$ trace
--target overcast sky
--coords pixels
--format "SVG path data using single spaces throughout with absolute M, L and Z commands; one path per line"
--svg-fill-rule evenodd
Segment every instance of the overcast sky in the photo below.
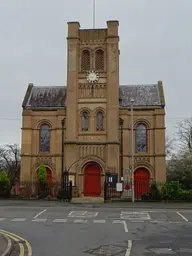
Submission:
M 175 132 L 174 125 L 185 117 L 191 117 L 192 103 L 191 99 L 192 87 L 192 35 L 191 31 L 192 17 L 192 0 L 97 0 L 97 27 L 106 27 L 106 20 L 117 19 L 120 23 L 120 84 L 144 84 L 155 83 L 159 80 L 163 80 L 166 100 L 166 124 L 169 135 Z M 80 22 L 82 28 L 92 28 L 92 0 L 23 0 L 0 0 L 0 83 L 1 89 L 0 112 L 0 143 L 20 143 L 21 137 L 21 118 L 22 110 L 21 106 L 28 83 L 32 82 L 37 86 L 53 85 L 57 86 L 66 85 L 66 48 L 67 22 L 76 20 Z

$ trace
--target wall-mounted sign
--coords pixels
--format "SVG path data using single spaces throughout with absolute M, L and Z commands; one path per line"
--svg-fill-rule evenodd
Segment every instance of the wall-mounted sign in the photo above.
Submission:
M 122 192 L 123 190 L 123 183 L 116 183 L 116 189 L 118 192 Z

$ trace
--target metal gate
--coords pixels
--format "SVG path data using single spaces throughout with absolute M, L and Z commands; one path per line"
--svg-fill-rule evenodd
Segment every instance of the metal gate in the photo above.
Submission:
M 68 171 L 64 171 L 63 174 L 61 188 L 59 194 L 59 196 L 58 196 L 60 200 L 62 200 L 71 201 L 72 197 L 72 181 L 69 180 L 69 173 Z

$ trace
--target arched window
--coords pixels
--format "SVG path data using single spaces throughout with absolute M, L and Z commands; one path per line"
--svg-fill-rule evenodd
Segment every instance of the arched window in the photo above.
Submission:
M 81 70 L 84 71 L 89 71 L 90 69 L 90 52 L 87 50 L 83 50 L 81 58 Z
M 103 114 L 100 110 L 97 114 L 97 118 L 96 122 L 97 120 L 96 130 L 100 131 L 103 130 L 104 130 L 104 125 L 103 118 L 104 120 L 103 115 Z
M 96 51 L 95 56 L 95 68 L 96 70 L 100 70 L 103 71 L 104 69 L 104 51 L 100 49 Z
M 147 128 L 145 124 L 141 123 L 139 123 L 138 125 L 137 123 L 136 130 L 136 152 L 147 152 Z
M 88 123 L 89 119 L 88 118 L 88 112 L 84 111 L 82 114 L 82 131 L 88 131 Z
M 50 152 L 50 129 L 49 125 L 45 124 L 42 124 L 40 127 L 40 152 Z

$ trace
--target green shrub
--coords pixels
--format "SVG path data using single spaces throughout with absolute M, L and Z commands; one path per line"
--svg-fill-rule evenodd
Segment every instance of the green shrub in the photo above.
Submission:
M 180 190 L 178 197 L 178 200 L 181 200 L 192 201 L 192 189 L 188 189 L 190 190 Z
M 40 183 L 46 183 L 47 181 L 46 167 L 42 164 L 39 166 L 38 175 L 38 179 Z
M 39 167 L 38 173 L 39 189 L 39 199 L 41 199 L 47 197 L 49 193 L 49 188 L 47 183 L 47 179 L 46 166 L 45 168 L 44 164 L 41 164 Z
M 166 182 L 162 188 L 162 198 L 166 200 L 177 200 L 182 189 L 182 184 L 178 181 L 169 181 L 171 182 Z
M 8 197 L 10 196 L 11 188 L 11 183 L 9 178 L 6 172 L 4 171 L 3 170 L 0 174 L 0 197 L 4 197 L 2 198 Z

